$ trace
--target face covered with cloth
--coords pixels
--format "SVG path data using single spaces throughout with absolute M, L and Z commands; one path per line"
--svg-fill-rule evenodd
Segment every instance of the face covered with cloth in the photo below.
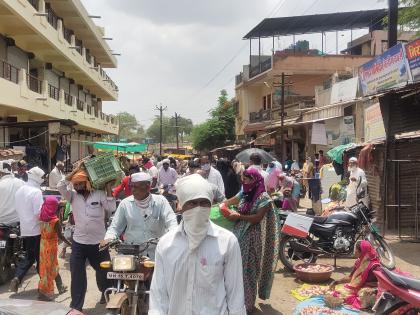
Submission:
M 197 249 L 206 236 L 210 225 L 210 221 L 209 217 L 211 208 L 211 202 L 213 199 L 213 193 L 210 185 L 203 177 L 197 174 L 195 174 L 179 179 L 176 184 L 176 192 L 180 206 L 182 210 L 183 222 L 183 226 L 184 230 L 187 235 L 189 243 L 189 249 L 191 252 Z
M 57 198 L 52 196 L 47 196 L 49 197 L 46 197 L 40 211 L 40 221 L 44 222 L 48 222 L 56 218 L 57 218 L 57 211 L 59 202 L 58 202 Z
M 71 181 L 76 192 L 83 195 L 87 192 L 90 192 L 92 189 L 90 181 L 86 171 L 82 170 L 79 170 L 72 176 Z

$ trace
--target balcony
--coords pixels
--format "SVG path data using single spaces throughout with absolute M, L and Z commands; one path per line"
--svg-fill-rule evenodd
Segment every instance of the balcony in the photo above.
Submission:
M 4 61 L 0 61 L 0 77 L 9 81 L 13 82 L 17 84 L 19 79 L 19 69 L 8 63 Z
M 261 110 L 258 112 L 250 112 L 249 115 L 249 122 L 251 123 L 255 123 L 267 121 L 271 120 L 271 110 Z
M 32 91 L 36 93 L 41 94 L 42 92 L 42 81 L 35 77 L 29 74 L 27 74 L 27 80 L 26 80 L 28 88 Z
M 272 67 L 272 59 L 271 57 L 261 62 L 255 66 L 250 67 L 249 78 L 252 78 L 271 69 Z
M 235 84 L 238 85 L 243 82 L 243 74 L 241 71 L 241 73 L 235 76 Z

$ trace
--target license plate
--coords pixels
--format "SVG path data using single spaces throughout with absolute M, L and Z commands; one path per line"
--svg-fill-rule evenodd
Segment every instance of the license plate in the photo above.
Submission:
M 6 246 L 6 241 L 2 240 L 4 241 L 0 241 L 0 248 L 5 248 Z
M 108 272 L 107 275 L 107 279 L 124 280 L 135 280 L 144 281 L 144 274 L 142 273 L 122 273 Z

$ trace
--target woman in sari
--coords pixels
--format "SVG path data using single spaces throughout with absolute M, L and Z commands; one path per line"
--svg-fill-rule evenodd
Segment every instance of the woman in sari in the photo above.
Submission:
M 236 222 L 233 231 L 239 241 L 242 259 L 245 297 L 245 305 L 248 312 L 252 312 L 254 308 L 258 289 L 259 297 L 264 300 L 269 298 L 271 290 L 278 256 L 279 233 L 278 235 L 279 225 L 278 218 L 272 207 L 270 198 L 265 190 L 264 179 L 258 170 L 252 168 L 244 171 L 241 177 L 243 188 L 236 196 L 230 199 L 225 202 L 225 206 L 238 205 L 238 211 L 231 211 L 228 219 Z
M 369 287 L 376 287 L 377 281 L 373 271 L 381 265 L 376 251 L 368 241 L 363 240 L 357 242 L 355 246 L 355 255 L 357 259 L 352 271 L 349 276 L 337 281 L 333 282 L 330 287 L 334 291 L 334 295 L 344 298 L 344 303 L 357 309 L 361 309 L 361 305 L 359 296 L 362 289 Z M 336 286 L 340 284 L 344 284 L 344 286 Z
M 266 170 L 268 174 L 268 176 L 266 180 L 266 187 L 269 194 L 271 194 L 275 192 L 279 187 L 279 180 L 278 176 L 282 173 L 282 165 L 277 161 L 274 161 L 270 162 Z

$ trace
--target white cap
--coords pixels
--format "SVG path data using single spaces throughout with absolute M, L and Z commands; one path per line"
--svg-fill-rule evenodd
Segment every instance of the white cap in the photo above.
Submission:
M 28 179 L 30 179 L 38 183 L 38 184 L 42 184 L 44 182 L 44 178 L 42 177 L 46 174 L 45 173 L 41 168 L 37 167 L 34 167 L 27 171 L 28 177 Z
M 170 164 L 170 160 L 168 159 L 164 159 L 162 162 L 162 164 Z
M 131 181 L 132 183 L 139 182 L 151 182 L 152 180 L 150 174 L 143 172 L 138 172 L 140 173 L 135 173 L 131 175 Z
M 349 163 L 357 163 L 358 161 L 359 160 L 355 157 L 351 157 L 349 160 Z
M 178 180 L 175 185 L 176 190 L 176 194 L 178 198 L 179 203 L 181 207 L 188 201 L 202 198 L 207 199 L 211 202 L 213 201 L 213 192 L 211 187 L 207 180 L 204 179 L 201 175 L 197 174 L 193 174 L 182 178 Z

